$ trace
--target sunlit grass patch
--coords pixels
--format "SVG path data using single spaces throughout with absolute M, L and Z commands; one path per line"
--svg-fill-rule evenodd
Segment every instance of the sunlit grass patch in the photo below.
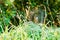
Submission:
M 7 30 L 0 35 L 0 40 L 60 40 L 60 30 L 59 32 L 60 28 L 52 29 L 54 28 L 48 28 L 46 25 L 46 27 L 43 25 L 40 26 L 40 25 L 35 24 L 31 22 L 26 22 L 21 26 L 15 27 L 15 29 L 11 29 L 10 33 L 9 31 L 8 33 L 8 30 Z

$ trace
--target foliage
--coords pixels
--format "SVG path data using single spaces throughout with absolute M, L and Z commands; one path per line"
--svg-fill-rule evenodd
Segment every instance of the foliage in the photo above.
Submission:
M 41 11 L 40 13 L 43 13 L 45 16 L 44 18 L 42 17 L 43 20 L 45 21 L 45 24 L 47 24 L 48 23 L 48 25 L 51 25 L 52 24 L 52 25 L 60 26 L 60 19 L 59 19 L 60 17 L 58 15 L 60 15 L 60 11 L 59 12 L 60 8 L 59 7 L 60 7 L 60 1 L 59 0 L 0 0 L 0 29 L 1 29 L 1 27 L 4 28 L 5 26 L 10 26 L 10 22 L 14 20 L 15 17 L 17 17 L 19 21 L 19 22 L 15 23 L 17 21 L 15 18 L 16 21 L 12 22 L 13 25 L 16 25 L 17 23 L 23 23 L 25 19 L 25 20 L 29 18 L 25 18 L 29 16 L 30 19 L 34 20 L 35 23 L 37 20 L 39 20 L 38 22 L 40 22 L 40 18 L 37 18 L 37 16 L 39 17 L 41 17 L 41 14 L 39 14 L 37 15 L 38 12 L 36 13 L 37 10 Z M 32 13 L 31 14 L 28 14 L 28 16 L 27 16 L 26 9 L 28 10 L 27 12 L 33 11 L 32 12 L 34 11 L 35 12 L 34 15 L 32 16 Z M 30 17 L 33 17 L 34 16 L 34 18 L 30 18 Z M 34 18 L 37 18 L 37 20 L 34 19 Z M 50 23 L 47 22 L 52 21 Z M 38 8 L 37 10 L 34 9 Z M 13 24 L 14 22 L 15 24 Z M 13 19 L 13 20 L 10 19 Z M 39 9 L 40 8 L 40 10 Z M 57 14 L 59 14 L 57 15 Z M 47 17 L 45 18 L 45 17 Z M 41 6 L 41 7 L 40 7 Z M 58 17 L 57 16 L 58 16 Z M 2 31 L 2 30 L 1 30 Z
M 24 26 L 19 27 L 21 26 L 15 27 L 13 25 L 14 29 L 11 29 L 9 33 L 8 30 L 8 28 L 6 28 L 5 32 L 3 32 L 0 36 L 0 40 L 60 40 L 60 31 L 59 33 L 60 28 L 55 28 L 57 29 L 53 28 L 49 27 L 51 28 L 49 28 L 46 26 L 42 24 L 43 25 L 40 24 L 38 25 L 31 22 L 26 22 L 22 25 Z
M 0 33 L 3 33 L 1 34 L 0 35 L 0 40 L 60 40 L 60 31 L 59 33 L 60 28 L 58 28 L 54 29 L 56 28 L 51 28 L 51 26 L 54 26 L 54 27 L 57 26 L 59 27 L 60 25 L 60 7 L 59 9 L 60 5 L 60 0 L 0 0 Z M 32 21 L 35 23 L 29 22 L 27 21 Z M 49 28 L 46 26 L 50 26 Z M 35 24 L 36 23 L 38 24 Z M 43 24 L 40 24 L 41 23 Z

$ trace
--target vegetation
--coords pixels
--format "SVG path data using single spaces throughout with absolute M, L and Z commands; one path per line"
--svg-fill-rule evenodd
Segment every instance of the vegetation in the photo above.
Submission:
M 59 33 L 60 28 L 56 28 L 59 27 L 60 27 L 60 7 L 59 9 L 60 5 L 60 0 L 0 0 L 0 40 L 60 40 L 59 37 L 60 39 L 60 31 Z
M 37 25 L 31 22 L 26 22 L 22 25 L 24 26 L 19 27 L 21 26 L 16 27 L 12 26 L 16 29 L 13 30 L 12 28 L 9 33 L 6 27 L 6 29 L 5 32 L 0 35 L 0 40 L 60 40 L 60 30 L 59 32 L 60 28 L 55 29 L 51 27 L 52 28 L 47 28 L 47 26 L 45 25 L 40 25 L 42 24 Z

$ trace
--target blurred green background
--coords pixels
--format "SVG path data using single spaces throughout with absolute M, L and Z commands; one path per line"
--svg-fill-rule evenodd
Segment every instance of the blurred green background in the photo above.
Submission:
M 6 27 L 10 28 L 10 26 L 15 25 L 13 26 L 23 25 L 24 22 L 28 22 L 31 21 L 37 24 L 41 23 L 44 24 L 49 27 L 53 26 L 54 27 L 60 27 L 60 0 L 0 0 L 0 31 L 1 33 L 4 29 L 5 30 Z M 2 29 L 3 29 L 3 30 L 2 31 Z
M 59 29 L 60 25 L 60 0 L 0 0 L 0 33 L 3 33 L 1 34 L 0 34 L 1 38 L 0 36 L 0 40 L 60 40 L 60 31 L 59 33 L 60 27 Z

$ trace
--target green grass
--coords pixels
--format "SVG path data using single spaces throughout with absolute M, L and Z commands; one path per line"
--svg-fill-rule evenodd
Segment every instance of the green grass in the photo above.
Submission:
M 60 40 L 60 30 L 59 32 L 60 28 L 49 28 L 43 24 L 43 25 L 40 24 L 38 25 L 31 22 L 26 22 L 22 25 L 24 26 L 19 26 L 14 28 L 16 29 L 11 29 L 9 33 L 7 27 L 5 31 L 6 32 L 3 32 L 0 36 L 0 40 Z

